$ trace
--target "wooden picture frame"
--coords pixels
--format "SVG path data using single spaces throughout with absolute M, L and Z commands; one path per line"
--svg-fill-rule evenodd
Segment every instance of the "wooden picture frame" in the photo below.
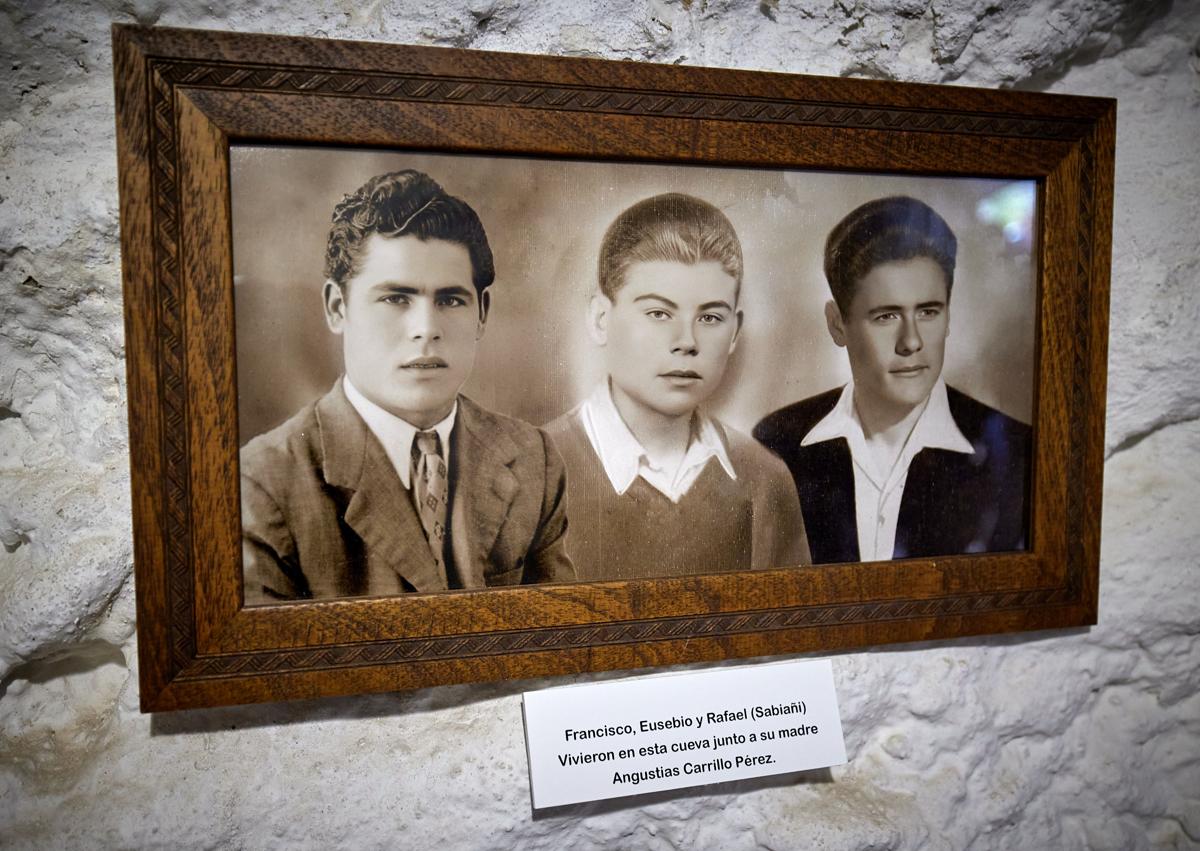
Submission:
M 418 47 L 116 25 L 113 29 L 129 399 L 141 703 L 146 711 L 384 691 L 452 683 L 621 669 L 1096 623 L 1115 126 L 1115 100 Z M 1031 179 L 1038 185 L 1030 548 L 1025 551 L 623 581 L 585 582 L 245 607 L 242 598 L 229 147 L 249 143 L 340 146 L 557 159 Z

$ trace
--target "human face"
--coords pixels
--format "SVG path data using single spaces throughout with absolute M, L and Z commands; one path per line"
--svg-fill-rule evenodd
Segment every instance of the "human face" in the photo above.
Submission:
M 737 308 L 737 282 L 715 260 L 692 264 L 670 261 L 638 261 L 629 267 L 613 301 L 600 294 L 592 302 L 591 327 L 594 338 L 604 349 L 615 402 L 627 421 L 652 416 L 675 418 L 689 414 L 718 388 L 740 329 L 742 317 Z
M 331 331 L 342 336 L 345 371 L 350 381 L 367 399 L 418 428 L 429 428 L 449 414 L 460 388 L 473 368 L 478 340 L 482 335 L 488 307 L 488 291 L 478 299 L 472 281 L 472 265 L 465 245 L 438 239 L 422 240 L 414 236 L 385 237 L 373 233 L 363 244 L 359 271 L 341 287 L 328 281 L 324 289 L 326 318 Z
M 890 262 L 875 267 L 859 281 L 847 314 L 843 316 L 832 301 L 826 306 L 826 317 L 833 341 L 847 349 L 855 387 L 855 401 L 861 415 L 890 419 L 901 418 L 926 400 L 941 373 L 949 327 L 949 294 L 945 275 L 935 261 L 925 256 Z

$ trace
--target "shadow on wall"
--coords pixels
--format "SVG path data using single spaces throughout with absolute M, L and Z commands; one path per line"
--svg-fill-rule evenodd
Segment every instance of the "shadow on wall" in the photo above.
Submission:
M 228 730 L 310 723 L 320 721 L 398 718 L 520 696 L 524 692 L 572 684 L 596 682 L 637 676 L 640 672 L 627 670 L 559 677 L 442 686 L 399 692 L 179 711 L 154 714 L 151 719 L 151 734 L 155 736 L 196 735 Z M 976 647 L 1002 647 L 1031 644 L 1088 634 L 1090 627 L 1017 634 L 994 635 L 883 646 L 866 651 L 876 654 Z M 811 657 L 800 655 L 688 665 L 671 668 L 672 672 L 702 671 L 707 669 Z M 820 654 L 822 658 L 845 656 L 849 653 Z M 814 772 L 798 772 L 812 783 Z M 747 791 L 740 786 L 725 791 Z M 732 784 L 716 784 L 723 788 Z
M 43 658 L 27 662 L 12 669 L 0 682 L 0 699 L 4 698 L 13 682 L 20 680 L 35 684 L 40 684 L 82 673 L 87 673 L 109 665 L 127 667 L 126 659 L 120 647 L 104 640 L 91 640 L 68 646 L 59 653 L 52 653 Z

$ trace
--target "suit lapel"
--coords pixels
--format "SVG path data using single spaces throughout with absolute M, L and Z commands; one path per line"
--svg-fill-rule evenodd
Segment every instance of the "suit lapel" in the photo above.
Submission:
M 930 496 L 932 482 L 930 462 L 931 450 L 924 449 L 912 458 L 905 482 L 898 515 L 893 552 L 893 559 L 914 557 L 925 552 L 928 544 L 926 530 L 929 512 L 932 508 Z
M 843 437 L 811 444 L 802 450 L 807 456 L 805 474 L 800 479 L 802 512 L 804 516 L 814 563 L 854 562 L 860 559 L 857 534 L 854 477 L 849 445 Z
M 318 403 L 317 414 L 320 425 L 325 477 L 329 484 L 352 492 L 345 514 L 345 521 L 364 542 L 369 572 L 381 569 L 392 570 L 420 593 L 447 589 L 446 578 L 437 567 L 409 493 L 403 486 L 382 446 L 347 400 L 340 379 L 333 391 Z
M 968 415 L 962 404 L 964 397 L 952 388 L 946 387 L 952 420 L 975 449 L 971 455 L 941 449 L 925 448 L 914 457 L 910 466 L 901 503 L 896 535 L 895 558 L 954 554 L 972 551 L 972 542 L 977 533 L 976 522 L 979 518 L 979 507 L 990 502 L 987 486 L 981 479 L 986 450 L 979 439 L 979 423 Z
M 977 493 L 978 468 L 970 462 L 976 457 L 939 449 L 925 448 L 914 457 L 910 466 L 898 518 L 894 558 L 952 554 L 965 552 L 973 531 L 969 522 L 964 525 L 964 507 L 977 505 L 985 495 Z
M 501 527 L 520 488 L 519 480 L 511 468 L 520 450 L 505 431 L 490 425 L 488 414 L 467 398 L 461 395 L 452 448 L 451 475 L 454 481 L 451 529 L 455 566 L 464 587 L 482 587 L 487 584 L 485 573 L 491 562 L 489 558 Z

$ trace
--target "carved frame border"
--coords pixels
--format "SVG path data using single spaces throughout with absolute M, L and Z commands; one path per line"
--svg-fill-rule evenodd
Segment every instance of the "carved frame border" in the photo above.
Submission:
M 1098 501 L 1103 429 L 1103 397 L 1112 178 L 1114 104 L 1109 101 L 988 93 L 983 107 L 957 96 L 941 107 L 936 95 L 950 89 L 836 80 L 856 99 L 828 100 L 595 83 L 537 82 L 537 60 L 528 57 L 531 75 L 489 77 L 324 67 L 310 61 L 268 62 L 230 57 L 252 49 L 259 57 L 283 46 L 290 57 L 325 54 L 324 44 L 352 53 L 359 47 L 346 43 L 114 26 L 127 305 L 153 306 L 153 324 L 127 316 L 129 333 L 151 355 L 154 390 L 135 393 L 135 367 L 130 367 L 131 432 L 136 403 L 150 401 L 158 412 L 145 444 L 133 439 L 135 495 L 156 500 L 155 523 L 137 522 L 140 654 L 156 663 L 143 666 L 143 710 L 361 690 L 341 683 L 298 688 L 277 682 L 246 691 L 228 688 L 229 681 L 362 667 L 590 649 L 611 645 L 770 634 L 832 626 L 938 621 L 939 628 L 898 629 L 889 640 L 980 631 L 976 627 L 945 625 L 952 619 L 984 614 L 984 630 L 1008 613 L 1040 612 L 1033 625 L 1055 626 L 1095 622 L 1098 554 Z M 224 92 L 310 94 L 364 101 L 515 106 L 586 116 L 599 113 L 891 132 L 917 132 L 1066 143 L 1074 153 L 1078 190 L 1073 222 L 1075 302 L 1082 307 L 1075 314 L 1069 407 L 1075 439 L 1067 441 L 1066 488 L 1072 503 L 1064 518 L 1067 538 L 1086 545 L 1066 548 L 1065 582 L 1042 587 L 892 600 L 868 600 L 522 629 L 206 654 L 198 652 L 189 435 L 189 379 L 185 346 L 185 299 L 181 289 L 182 222 L 177 110 L 181 91 L 206 89 Z M 134 244 L 132 205 L 144 205 L 139 218 L 149 226 L 150 258 Z M 553 60 L 576 65 L 603 81 L 607 63 L 591 60 Z M 463 51 L 410 48 L 453 64 Z M 420 679 L 450 682 L 479 677 L 456 672 Z M 153 455 L 151 480 L 138 479 L 139 463 Z M 807 640 L 778 643 L 779 650 L 812 646 Z M 144 172 L 139 186 L 130 160 L 139 157 Z M 143 582 L 162 588 L 162 599 L 142 591 Z M 372 690 L 395 682 L 386 678 L 363 684 Z M 372 46 L 401 57 L 405 48 Z M 830 646 L 854 645 L 839 637 Z M 708 652 L 703 658 L 740 654 Z

